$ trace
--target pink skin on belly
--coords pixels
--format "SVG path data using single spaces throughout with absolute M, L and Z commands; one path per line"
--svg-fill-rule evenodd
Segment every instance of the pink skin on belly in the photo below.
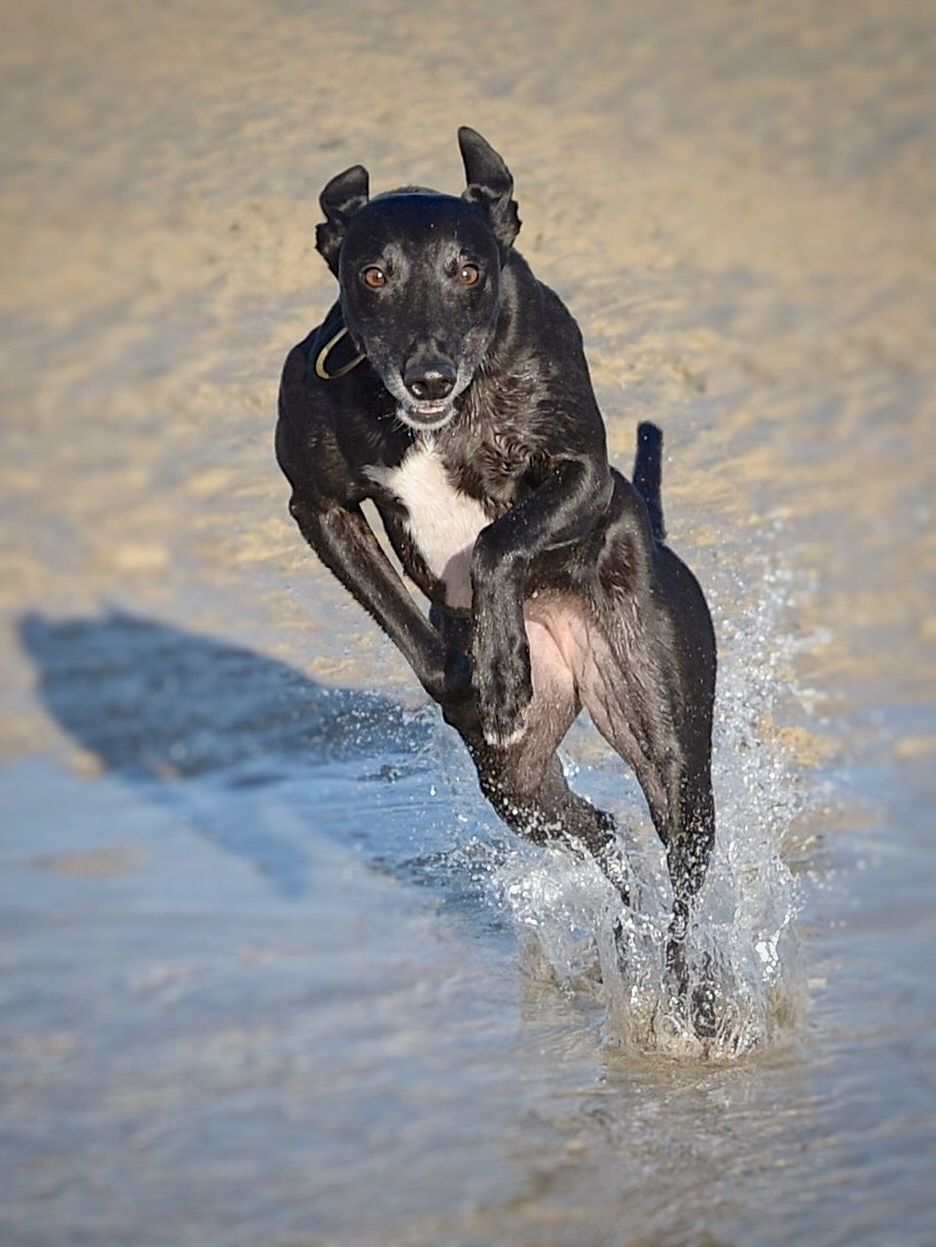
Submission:
M 630 681 L 587 603 L 569 594 L 545 593 L 528 600 L 524 607 L 525 626 L 529 643 L 534 696 L 526 717 L 526 726 L 537 734 L 552 739 L 553 747 L 558 746 L 583 704 L 600 733 L 617 749 L 626 748 L 629 756 L 636 756 L 636 746 L 626 710 Z
M 530 713 L 532 719 L 544 714 L 551 718 L 567 720 L 566 730 L 579 710 L 579 687 L 590 657 L 590 630 L 585 607 L 569 595 L 542 594 L 528 600 L 524 606 L 524 619 L 529 646 L 534 695 Z

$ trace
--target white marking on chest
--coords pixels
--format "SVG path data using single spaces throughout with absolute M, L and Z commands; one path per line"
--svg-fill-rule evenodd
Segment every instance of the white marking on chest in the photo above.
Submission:
M 414 543 L 431 574 L 446 585 L 446 604 L 456 608 L 470 608 L 472 597 L 470 575 L 471 558 L 477 534 L 490 522 L 479 501 L 457 490 L 451 482 L 444 466 L 431 446 L 417 446 L 409 451 L 399 466 L 394 468 L 371 467 L 367 469 L 368 475 L 397 497 L 408 511 L 407 527 Z

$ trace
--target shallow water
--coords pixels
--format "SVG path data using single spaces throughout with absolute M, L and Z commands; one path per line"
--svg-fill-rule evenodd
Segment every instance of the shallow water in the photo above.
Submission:
M 509 7 L 486 0 L 394 13 L 361 0 L 311 16 L 291 3 L 116 9 L 90 0 L 70 27 L 57 6 L 31 0 L 4 19 L 3 255 L 0 462 L 0 923 L 0 1184 L 3 1245 L 369 1247 L 734 1247 L 746 1244 L 928 1247 L 936 1238 L 932 1172 L 936 1139 L 934 723 L 932 512 L 936 371 L 931 80 L 936 28 L 929 5 L 854 3 L 846 14 L 804 0 L 739 16 L 736 5 L 541 6 L 538 42 Z M 667 527 L 712 601 L 721 650 L 715 767 L 719 843 L 693 943 L 717 968 L 720 1034 L 703 1048 L 673 1020 L 659 968 L 668 894 L 659 852 L 635 783 L 586 723 L 575 724 L 563 753 L 572 783 L 618 814 L 641 904 L 626 920 L 624 971 L 611 945 L 615 903 L 589 864 L 518 843 L 484 805 L 465 756 L 391 648 L 299 543 L 269 445 L 280 360 L 331 300 L 332 284 L 310 250 L 316 190 L 338 169 L 363 158 L 380 188 L 406 180 L 454 188 L 456 125 L 467 120 L 501 146 L 517 176 L 524 252 L 579 316 L 615 463 L 626 470 L 639 418 L 664 425 Z M 408 83 L 388 107 L 386 80 Z
M 610 1018 L 594 968 L 595 873 L 565 857 L 517 844 L 483 805 L 457 741 L 430 710 L 407 712 L 380 695 L 333 691 L 266 656 L 143 618 L 114 613 L 56 622 L 34 615 L 20 629 L 46 709 L 99 766 L 92 780 L 43 757 L 23 760 L 0 775 L 4 848 L 5 1164 L 16 1194 L 5 1214 L 5 1242 L 444 1243 L 930 1242 L 934 984 L 929 970 L 934 854 L 921 779 L 886 764 L 862 772 L 871 791 L 860 822 L 853 806 L 827 835 L 828 809 L 800 815 L 797 851 L 779 858 L 776 838 L 819 789 L 792 798 L 793 774 L 734 726 L 733 684 L 748 677 L 758 714 L 756 643 L 742 646 L 740 671 L 726 654 L 716 779 L 723 819 L 708 937 L 731 962 L 736 1048 L 703 1055 L 646 1027 L 647 982 Z M 640 805 L 610 758 L 587 760 L 593 740 L 581 727 L 569 746 L 574 782 L 615 806 L 652 863 Z

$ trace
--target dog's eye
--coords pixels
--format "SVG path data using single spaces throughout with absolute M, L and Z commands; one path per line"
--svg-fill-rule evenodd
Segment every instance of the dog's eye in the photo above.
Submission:
M 383 270 L 376 266 L 369 266 L 362 270 L 361 277 L 364 283 L 369 287 L 373 289 L 379 289 L 387 284 L 387 277 Z
M 473 286 L 479 281 L 481 274 L 477 266 L 473 264 L 463 264 L 458 269 L 456 275 L 456 279 L 458 283 L 464 286 Z

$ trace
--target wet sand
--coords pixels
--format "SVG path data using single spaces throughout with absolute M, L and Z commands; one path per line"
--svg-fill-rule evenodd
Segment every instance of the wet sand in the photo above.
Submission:
M 931 816 L 936 748 L 932 504 L 936 434 L 935 19 L 928 4 L 757 7 L 494 5 L 310 8 L 288 3 L 119 8 L 92 0 L 76 9 L 28 2 L 3 19 L 0 541 L 4 1110 L 2 1235 L 4 1243 L 539 1244 L 930 1243 L 934 1213 L 929 1174 L 934 1136 Z M 395 653 L 298 541 L 272 454 L 273 410 L 281 358 L 329 306 L 334 283 L 312 248 L 318 190 L 333 173 L 360 160 L 379 189 L 406 182 L 460 188 L 455 128 L 469 122 L 501 149 L 516 176 L 522 251 L 580 319 L 615 462 L 627 468 L 639 418 L 665 428 L 668 530 L 711 594 L 725 660 L 717 783 L 727 843 L 783 851 L 757 878 L 765 903 L 796 893 L 803 1012 L 783 1043 L 723 1064 L 615 1049 L 595 997 L 539 971 L 511 879 L 573 889 L 561 867 L 507 840 L 477 795 L 469 767 Z M 569 737 L 568 764 L 641 835 L 646 819 L 631 783 L 584 724 Z

